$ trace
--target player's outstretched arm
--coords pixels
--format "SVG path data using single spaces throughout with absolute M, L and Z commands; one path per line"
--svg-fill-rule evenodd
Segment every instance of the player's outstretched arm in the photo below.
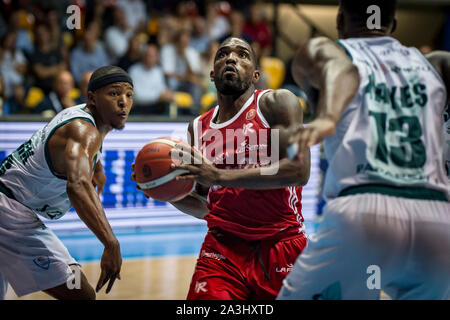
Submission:
M 299 131 L 297 141 L 301 158 L 304 149 L 318 143 L 335 132 L 337 123 L 340 119 L 343 112 L 356 94 L 360 83 L 358 70 L 351 60 L 340 46 L 330 39 L 323 37 L 319 37 L 310 40 L 296 52 L 292 66 L 292 74 L 299 87 L 305 78 L 316 88 L 319 90 L 319 97 L 317 105 L 317 119 L 313 121 L 304 129 Z
M 116 279 L 120 277 L 120 273 L 122 261 L 119 243 L 115 236 L 107 219 L 99 197 L 92 183 L 92 165 L 94 156 L 101 146 L 101 136 L 94 126 L 80 121 L 74 121 L 66 125 L 66 144 L 65 149 L 62 155 L 64 159 L 67 182 L 66 189 L 71 202 L 80 218 L 102 243 L 105 247 L 101 262 L 101 274 L 96 287 L 97 292 L 109 281 L 106 292 L 109 293 Z
M 450 52 L 442 51 L 434 51 L 425 56 L 435 68 L 441 76 L 443 80 L 446 87 L 447 93 L 447 99 L 446 103 L 449 104 L 450 102 Z
M 271 150 L 270 165 L 258 168 L 248 168 L 244 170 L 230 170 L 218 169 L 213 166 L 199 154 L 195 156 L 201 161 L 192 161 L 191 164 L 181 164 L 175 168 L 190 170 L 190 173 L 177 177 L 178 180 L 189 179 L 194 180 L 205 185 L 220 185 L 225 187 L 255 189 L 270 189 L 281 188 L 289 186 L 302 186 L 306 184 L 309 178 L 310 170 L 310 163 L 309 150 L 306 151 L 307 155 L 300 161 L 292 161 L 286 158 L 284 154 L 284 150 L 288 143 L 288 140 L 297 129 L 303 126 L 303 113 L 298 98 L 288 90 L 282 89 L 268 92 L 261 97 L 260 102 L 261 111 L 272 129 L 279 129 L 279 140 L 272 139 L 269 147 Z M 274 156 L 276 153 L 278 157 Z

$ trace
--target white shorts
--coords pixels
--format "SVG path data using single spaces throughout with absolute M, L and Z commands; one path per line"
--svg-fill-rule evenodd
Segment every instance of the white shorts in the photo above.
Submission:
M 316 233 L 310 237 L 307 246 L 284 281 L 278 299 L 306 300 L 313 299 L 379 299 L 380 287 L 393 299 L 450 299 L 450 203 L 442 201 L 409 199 L 377 194 L 358 194 L 336 198 L 328 203 L 324 212 L 324 219 L 319 225 Z
M 0 300 L 5 298 L 8 281 L 18 296 L 22 296 L 34 292 L 52 288 L 73 280 L 74 275 L 69 265 L 77 264 L 61 241 L 43 223 L 30 209 L 0 193 Z

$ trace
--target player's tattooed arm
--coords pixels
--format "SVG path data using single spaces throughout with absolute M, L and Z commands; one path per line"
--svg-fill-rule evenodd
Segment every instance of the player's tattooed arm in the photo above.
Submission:
M 450 52 L 442 51 L 434 51 L 425 56 L 435 68 L 441 76 L 443 80 L 446 87 L 447 93 L 447 104 L 450 104 Z

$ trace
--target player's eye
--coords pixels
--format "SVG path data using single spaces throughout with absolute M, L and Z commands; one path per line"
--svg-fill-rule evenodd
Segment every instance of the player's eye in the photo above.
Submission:
M 241 52 L 240 55 L 241 58 L 247 58 L 248 56 L 249 55 L 245 52 Z

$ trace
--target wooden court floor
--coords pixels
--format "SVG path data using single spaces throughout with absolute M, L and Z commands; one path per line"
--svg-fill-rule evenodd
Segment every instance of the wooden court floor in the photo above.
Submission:
M 163 257 L 140 259 L 129 259 L 123 260 L 121 275 L 121 280 L 117 280 L 109 294 L 105 294 L 106 285 L 97 295 L 97 299 L 102 300 L 185 300 L 187 295 L 192 275 L 194 271 L 197 255 L 183 256 Z M 82 269 L 91 285 L 95 288 L 100 274 L 100 261 L 94 261 L 96 262 L 82 263 Z M 6 296 L 6 300 L 52 300 L 53 298 L 44 293 L 40 292 L 18 298 L 10 286 Z

